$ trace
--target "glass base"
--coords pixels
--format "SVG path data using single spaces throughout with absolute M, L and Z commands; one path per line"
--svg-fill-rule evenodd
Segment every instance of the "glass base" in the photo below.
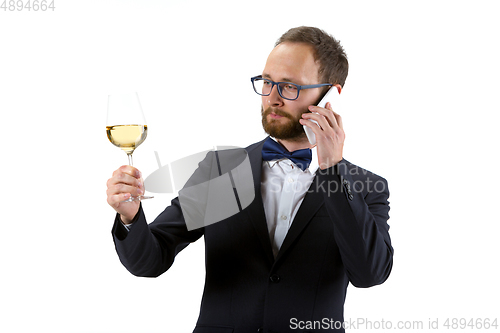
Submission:
M 122 201 L 123 202 L 127 202 L 140 201 L 148 199 L 154 198 L 154 196 L 146 196 L 140 195 L 142 196 L 132 196 L 126 200 Z

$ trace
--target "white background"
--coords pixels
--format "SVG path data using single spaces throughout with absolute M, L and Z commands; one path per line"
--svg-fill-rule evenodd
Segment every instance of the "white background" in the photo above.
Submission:
M 320 27 L 340 40 L 347 52 L 351 69 L 342 96 L 342 112 L 346 134 L 344 158 L 387 178 L 391 192 L 391 234 L 395 251 L 393 274 L 384 285 L 368 289 L 349 288 L 345 310 L 346 320 L 423 321 L 439 319 L 440 326 L 448 318 L 492 318 L 499 315 L 498 228 L 499 184 L 498 133 L 500 57 L 497 1 L 245 1 L 56 1 L 54 12 L 0 11 L 0 125 L 4 144 L 1 152 L 0 301 L 0 332 L 191 332 L 197 319 L 204 278 L 203 239 L 180 253 L 172 269 L 157 279 L 134 277 L 123 268 L 115 253 L 111 235 L 114 212 L 106 203 L 106 182 L 116 168 L 128 162 L 124 153 L 110 144 L 105 135 L 107 93 L 118 91 L 138 91 L 149 126 L 148 140 L 134 153 L 135 164 L 146 176 L 157 168 L 154 151 L 159 151 L 162 164 L 219 145 L 246 146 L 265 137 L 260 122 L 260 99 L 252 90 L 249 77 L 260 74 L 277 37 L 293 26 L 308 25 Z M 159 195 L 143 204 L 149 221 L 162 211 L 173 196 Z

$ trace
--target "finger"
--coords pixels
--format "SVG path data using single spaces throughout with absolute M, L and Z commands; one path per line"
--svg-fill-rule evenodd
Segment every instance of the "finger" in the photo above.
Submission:
M 328 102 L 325 106 L 325 108 L 321 108 L 316 106 L 313 107 L 315 108 L 310 107 L 309 110 L 314 109 L 314 112 L 317 112 L 325 117 L 328 121 L 331 127 L 337 132 L 339 128 L 343 130 L 343 125 L 342 121 L 341 116 L 334 111 L 330 102 Z
M 107 201 L 109 205 L 115 208 L 117 208 L 120 204 L 122 202 L 130 198 L 131 194 L 129 193 L 119 193 L 121 194 L 111 195 L 113 196 L 108 196 Z
M 336 124 L 341 129 L 343 130 L 343 125 L 342 118 L 339 114 L 334 111 L 330 102 L 329 101 L 326 105 L 326 108 L 330 110 L 332 112 L 333 116 L 333 118 L 328 118 L 336 121 L 335 122 L 335 123 L 332 120 L 332 124 Z
M 312 105 L 308 107 L 308 110 L 312 112 L 316 112 L 322 114 L 327 114 L 328 112 L 333 111 L 331 104 L 331 103 L 328 102 L 323 109 L 323 107 L 321 107 Z
M 334 112 L 333 113 L 334 115 L 337 123 L 340 128 L 343 129 L 343 124 L 342 117 L 338 114 Z
M 318 124 L 312 122 L 312 121 L 305 119 L 299 119 L 299 123 L 302 125 L 309 127 L 313 131 L 316 136 L 318 136 L 320 135 L 322 130 Z
M 119 184 L 121 184 L 138 187 L 142 187 L 143 181 L 142 183 L 142 178 L 136 179 L 138 178 L 133 177 L 128 174 L 123 173 L 119 173 L 114 176 L 108 180 L 107 185 L 108 188 L 112 188 Z
M 330 108 L 323 108 L 316 106 L 310 106 L 309 109 L 313 114 L 316 113 L 322 116 L 328 120 L 330 123 L 333 119 L 334 122 L 333 111 L 331 108 L 331 105 L 330 103 L 327 103 L 326 107 L 328 107 L 329 105 Z M 310 113 L 305 113 L 308 114 Z
M 314 120 L 317 122 L 319 127 L 324 130 L 327 130 L 332 127 L 332 125 L 326 116 L 322 114 L 312 113 L 305 113 L 303 114 L 302 115 L 303 119 Z
M 136 195 L 141 195 L 145 192 L 144 191 L 141 187 L 136 186 L 132 186 L 120 183 L 115 185 L 108 188 L 107 191 L 108 196 L 110 196 L 122 193 L 129 193 L 135 196 Z
M 136 168 L 132 166 L 128 165 L 124 165 L 114 171 L 113 176 L 120 173 L 124 173 L 129 175 L 135 178 L 139 178 L 143 176 L 142 175 L 140 171 Z

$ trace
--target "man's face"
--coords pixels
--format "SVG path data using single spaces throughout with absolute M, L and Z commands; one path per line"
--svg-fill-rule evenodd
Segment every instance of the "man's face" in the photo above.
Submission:
M 262 122 L 265 132 L 278 139 L 294 141 L 300 141 L 307 140 L 305 133 L 301 124 L 299 123 L 302 113 L 309 112 L 308 107 L 317 103 L 321 96 L 322 89 L 318 88 L 301 90 L 298 99 L 292 101 L 284 99 L 278 94 L 276 85 L 269 96 L 262 96 Z M 286 81 L 301 85 L 320 84 L 318 76 L 319 65 L 314 61 L 313 50 L 311 46 L 301 43 L 283 43 L 275 47 L 268 57 L 262 76 L 276 82 Z

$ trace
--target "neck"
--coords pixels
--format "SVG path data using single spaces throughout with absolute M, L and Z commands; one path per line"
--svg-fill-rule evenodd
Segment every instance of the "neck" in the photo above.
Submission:
M 309 148 L 313 148 L 315 145 L 310 144 L 306 137 L 305 140 L 285 140 L 277 139 L 278 142 L 290 152 L 296 151 L 297 150 Z

